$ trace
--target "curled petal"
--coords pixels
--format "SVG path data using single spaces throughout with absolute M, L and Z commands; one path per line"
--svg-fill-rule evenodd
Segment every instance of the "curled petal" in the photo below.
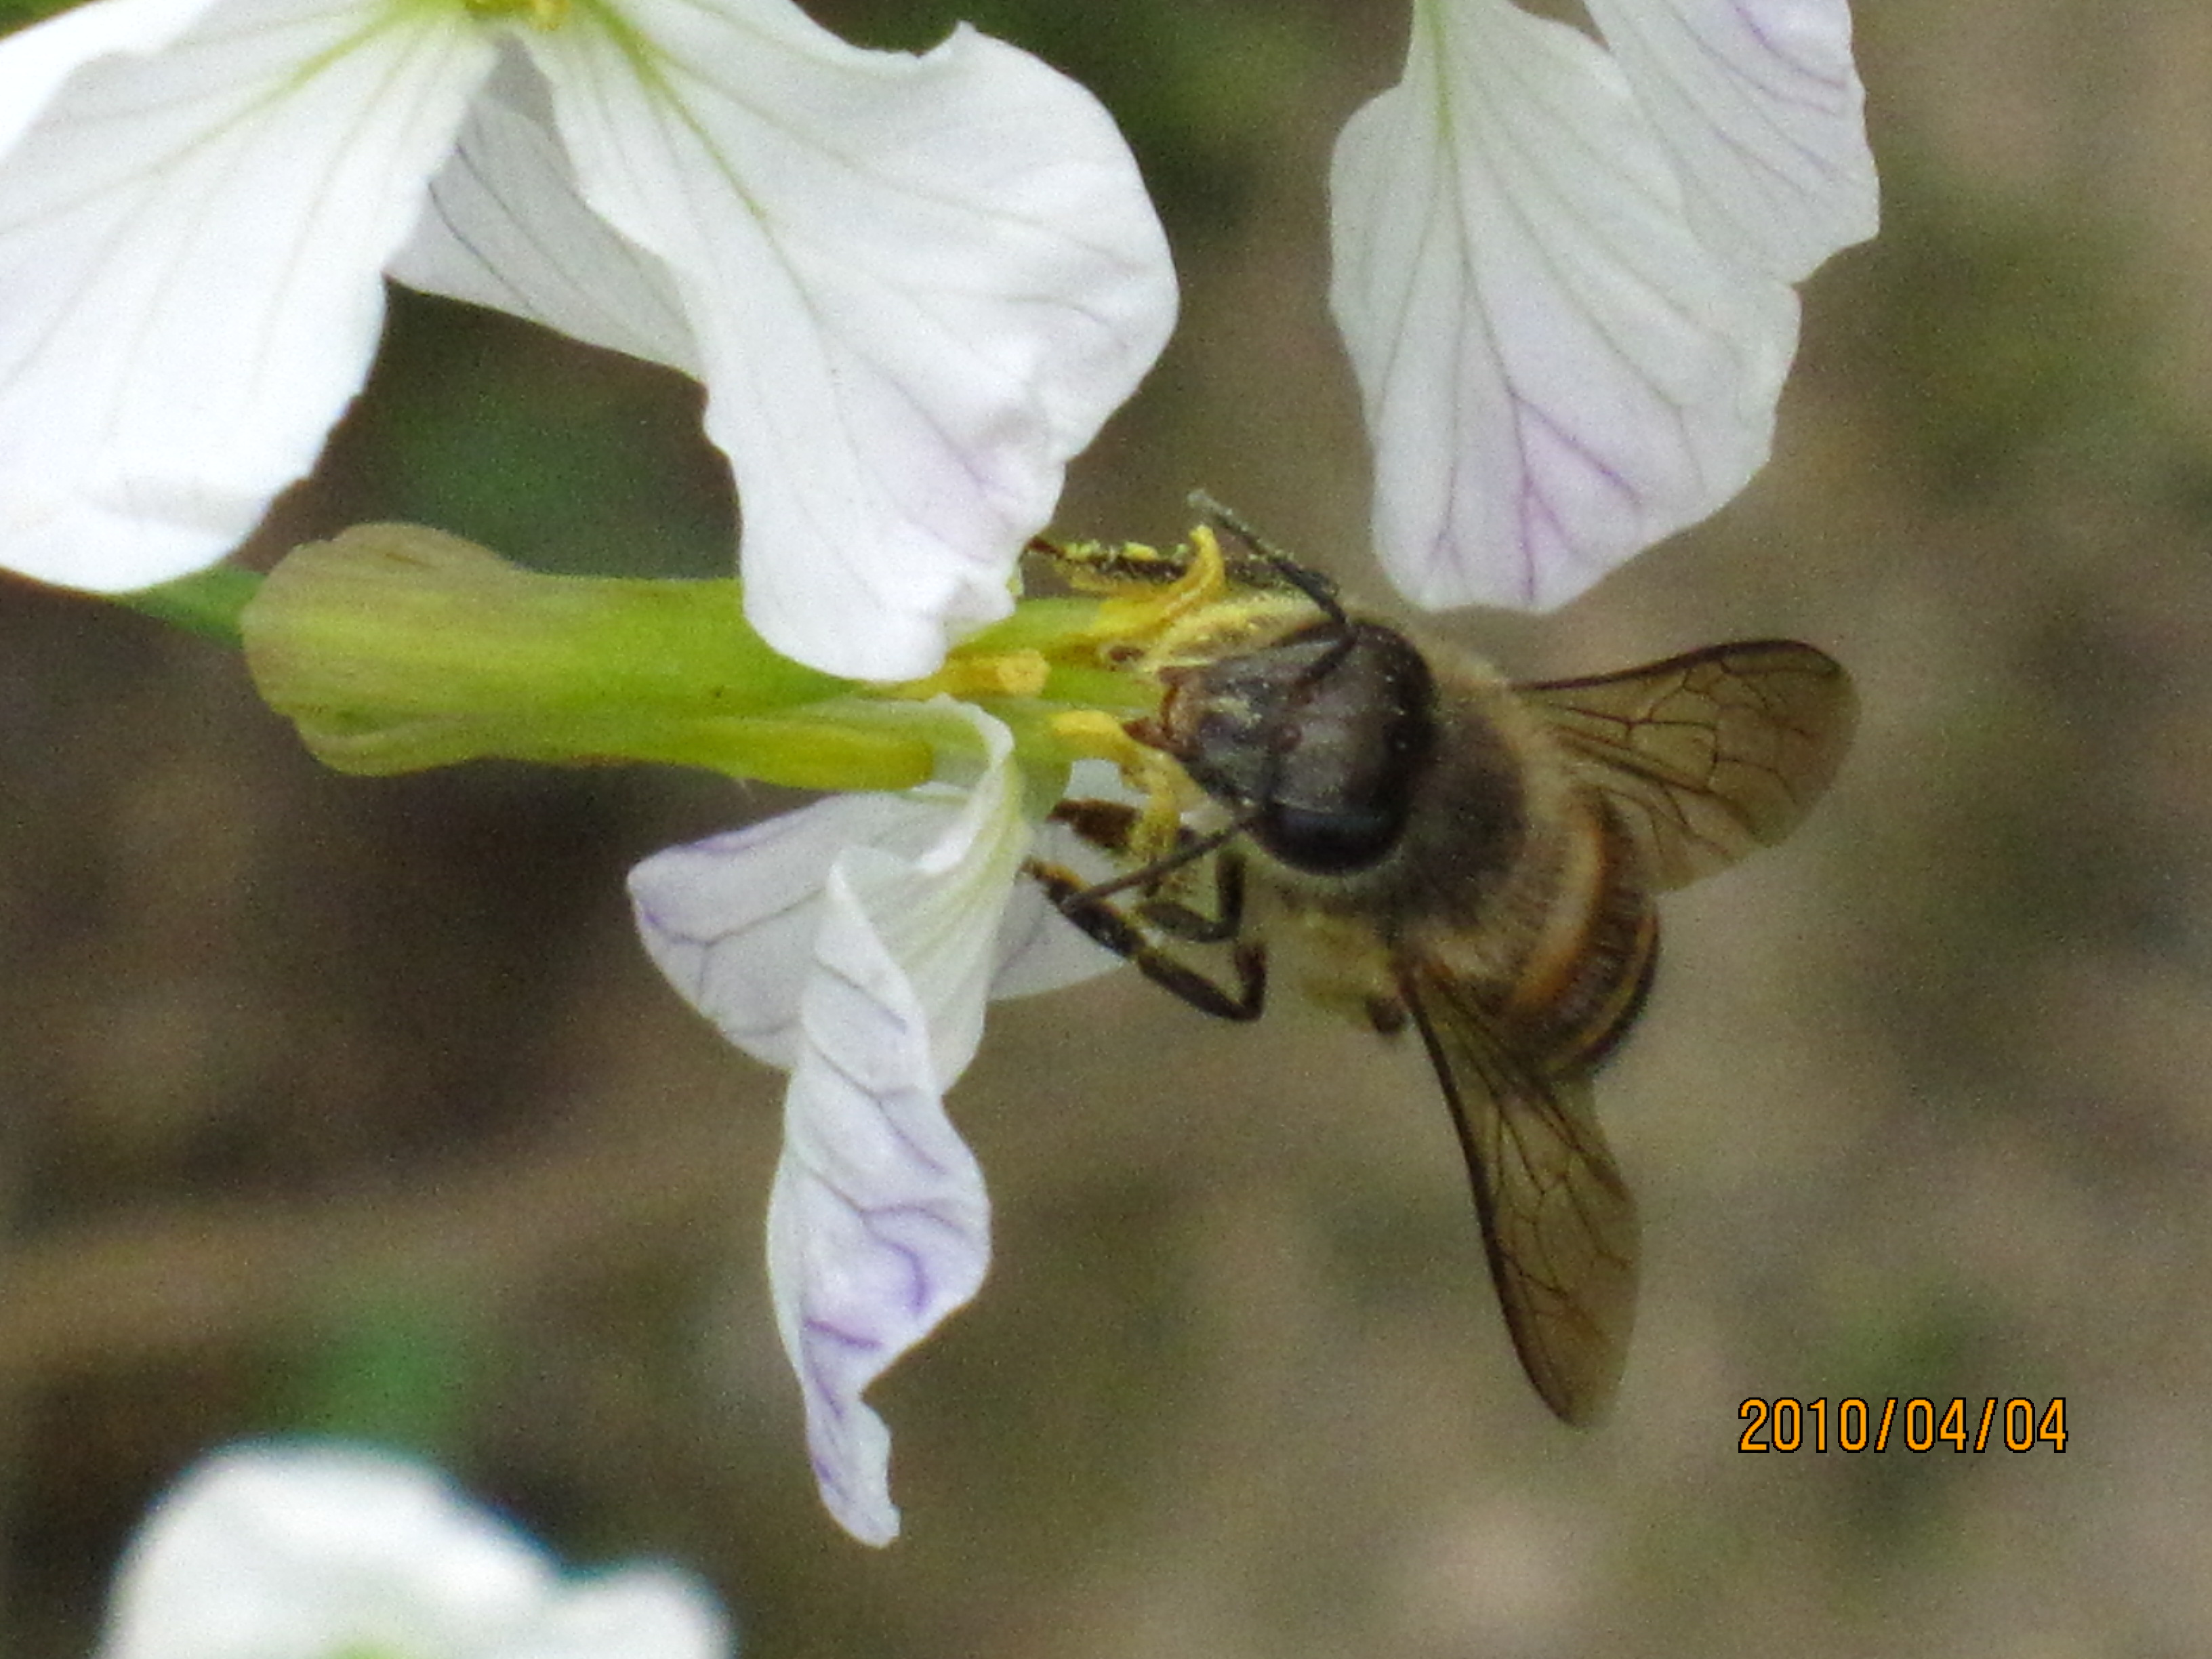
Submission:
M 1703 241 L 1686 220 L 1682 185 L 1617 65 L 1588 37 L 1497 0 L 1429 0 L 1419 6 L 1405 80 L 1357 113 L 1339 142 L 1332 183 L 1335 252 L 1332 307 L 1358 371 L 1377 463 L 1375 525 L 1379 553 L 1401 591 L 1431 608 L 1476 602 L 1544 609 L 1572 599 L 1615 564 L 1726 501 L 1764 459 L 1796 330 L 1796 299 L 1785 284 Z
M 803 1011 L 808 1036 L 787 1097 L 785 1146 L 769 1198 L 768 1265 L 780 1331 L 804 1393 L 810 1456 L 823 1499 L 835 1518 L 860 1540 L 881 1546 L 897 1534 L 898 1513 L 889 1495 L 889 1430 L 861 1396 L 876 1378 L 979 1288 L 988 1262 L 988 1208 L 980 1170 L 948 1119 L 933 1084 L 930 1033 L 914 982 L 890 957 L 842 877 L 833 873 Z
M 889 1432 L 861 1396 L 877 1376 L 975 1292 L 988 1262 L 988 1212 L 981 1172 L 944 1110 L 942 1096 L 975 1053 L 1002 913 L 1028 839 L 1006 732 L 985 715 L 968 711 L 992 746 L 992 765 L 939 841 L 913 859 L 866 847 L 842 854 L 828 877 L 799 1012 L 802 1039 L 787 1100 L 785 1142 L 769 1203 L 768 1262 L 780 1329 L 805 1395 L 811 1458 L 827 1506 L 854 1537 L 881 1545 L 896 1534 L 898 1514 L 889 1496 Z
M 879 951 L 885 964 L 910 985 L 928 1036 L 929 1073 L 923 1080 L 939 1093 L 950 1087 L 971 1060 L 981 1041 L 988 988 L 998 963 L 1002 919 L 1031 842 L 1022 809 L 1022 775 L 1012 761 L 1012 736 L 998 720 L 969 705 L 943 700 L 939 706 L 969 724 L 983 742 L 986 767 L 929 845 L 910 858 L 881 847 L 855 847 L 841 859 L 826 887 L 823 930 L 816 945 L 816 959 L 835 977 L 848 977 L 860 956 L 841 968 L 833 964 L 851 927 L 863 928 L 876 943 L 851 948 L 865 956 Z M 842 1028 L 810 1018 L 802 1000 L 802 1024 L 808 1045 L 836 1052 Z
M 117 52 L 81 64 L 9 152 L 0 185 L 0 563 L 42 580 L 105 591 L 146 586 L 215 562 L 253 526 L 276 491 L 306 471 L 365 373 L 382 319 L 382 267 L 413 222 L 424 182 L 446 153 L 495 49 L 464 9 L 429 7 L 366 15 L 356 0 L 225 0 L 150 56 Z M 16 52 L 44 33 L 106 13 L 94 7 L 0 43 L 0 86 Z
M 100 1659 L 237 1659 L 245 1655 L 496 1653 L 526 1659 L 707 1659 L 730 1650 L 730 1632 L 713 1598 L 684 1575 L 643 1567 L 568 1584 L 532 1543 L 465 1498 L 429 1468 L 339 1443 L 234 1447 L 204 1461 L 161 1499 L 132 1544 L 120 1571 Z
M 768 1064 L 788 1072 L 799 1060 L 799 1004 L 821 922 L 823 888 L 838 856 L 857 845 L 916 852 L 933 841 L 955 808 L 946 804 L 892 795 L 836 795 L 752 826 L 654 854 L 633 869 L 629 882 L 637 925 L 648 953 L 681 995 L 714 1023 L 727 1042 Z
M 980 1170 L 944 1110 L 943 1096 L 975 1054 L 988 994 L 1064 984 L 1115 963 L 1051 914 L 1018 871 L 1031 842 L 1007 731 L 975 708 L 947 703 L 981 738 L 988 763 L 975 786 L 900 797 L 838 797 L 742 832 L 655 855 L 631 874 L 633 896 L 647 949 L 679 990 L 749 1053 L 791 1068 L 784 1146 L 769 1203 L 769 1269 L 780 1330 L 805 1394 L 811 1455 L 827 1507 L 856 1538 L 883 1544 L 896 1534 L 898 1515 L 889 1497 L 889 1431 L 862 1397 L 871 1382 L 978 1288 L 988 1262 L 988 1210 Z
M 911 866 L 940 846 L 973 845 L 973 825 L 962 820 L 969 793 L 933 787 L 908 795 L 837 795 L 753 826 L 656 854 L 635 867 L 629 880 L 636 920 L 648 953 L 684 999 L 708 1018 L 733 1045 L 769 1065 L 790 1071 L 799 1059 L 800 1000 L 822 919 L 823 890 L 839 856 L 856 848 L 873 848 Z M 994 1000 L 1059 988 L 1114 969 L 1121 961 L 1061 920 L 1034 883 L 1017 879 L 1003 898 L 989 994 Z M 1087 851 L 1065 827 L 1048 823 L 1036 831 L 1039 855 L 1082 866 Z M 1109 793 L 1119 785 L 1105 778 L 1078 793 Z
M 1733 250 L 1784 281 L 1799 281 L 1833 252 L 1875 234 L 1878 216 L 1878 184 L 1863 124 L 1863 91 L 1850 55 L 1851 22 L 1847 0 L 1589 0 L 1589 10 L 1634 89 L 1684 184 L 1688 214 L 1709 244 Z
M 779 0 L 702 8 L 677 0 L 635 0 L 617 34 L 586 16 L 526 43 L 552 84 L 555 115 L 591 205 L 672 271 L 696 332 L 710 394 L 707 429 L 732 460 L 744 514 L 742 564 L 749 617 L 779 651 L 836 674 L 879 680 L 917 678 L 937 666 L 948 636 L 1007 614 L 1006 580 L 1022 545 L 1051 513 L 1065 465 L 1148 368 L 1171 324 L 1175 291 L 1163 236 L 1119 132 L 1090 95 L 1025 54 L 965 28 L 922 57 L 851 48 Z

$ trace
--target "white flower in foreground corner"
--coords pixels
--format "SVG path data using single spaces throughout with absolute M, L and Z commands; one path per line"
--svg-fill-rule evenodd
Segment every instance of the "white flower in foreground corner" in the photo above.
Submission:
M 1334 310 L 1361 383 L 1377 472 L 1373 523 L 1378 553 L 1402 592 L 1432 609 L 1474 602 L 1545 609 L 1570 600 L 1618 563 L 1728 501 L 1765 459 L 1797 330 L 1794 284 L 1834 250 L 1874 234 L 1878 204 L 1845 0 L 1588 0 L 1606 45 L 1501 0 L 1416 0 L 1405 79 L 1356 114 L 1339 141 L 1333 179 Z
M 99 0 L 0 40 L 0 564 L 42 580 L 106 592 L 149 586 L 214 563 L 252 529 L 274 493 L 305 472 L 368 368 L 381 323 L 383 272 L 697 374 L 709 386 L 707 432 L 730 456 L 744 503 L 747 614 L 785 654 L 848 678 L 908 679 L 934 670 L 947 637 L 1007 612 L 1006 574 L 1054 505 L 1064 467 L 1146 371 L 1171 326 L 1175 289 L 1163 234 L 1112 119 L 1085 91 L 1023 52 L 964 27 L 924 56 L 854 49 L 780 0 Z
M 981 1171 L 945 1114 L 943 1097 L 975 1054 L 988 998 L 1043 990 L 1107 970 L 1120 961 L 1062 923 L 1034 884 L 1015 880 L 1035 841 L 1006 728 L 963 704 L 988 752 L 982 776 L 966 792 L 933 787 L 906 795 L 840 795 L 752 828 L 655 855 L 632 872 L 631 888 L 647 947 L 678 990 L 741 1048 L 790 1073 L 783 1147 L 769 1206 L 768 1265 L 780 1329 L 805 1397 L 810 1455 L 826 1505 L 854 1537 L 878 1545 L 896 1536 L 899 1519 L 888 1492 L 888 1431 L 860 1395 L 882 1372 L 976 1291 L 988 1261 L 988 1210 Z
M 565 1579 L 535 1544 L 465 1498 L 431 1468 L 365 1449 L 324 1443 L 271 1443 L 230 1448 L 200 1462 L 161 1499 L 125 1555 L 99 1659 L 720 1659 L 733 1651 L 732 1632 L 712 1595 L 691 1577 L 666 1567 L 636 1567 Z

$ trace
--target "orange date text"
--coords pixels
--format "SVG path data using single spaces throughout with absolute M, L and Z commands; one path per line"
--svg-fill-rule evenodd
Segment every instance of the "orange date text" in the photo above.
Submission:
M 1743 1400 L 1738 1412 L 1743 1427 L 1736 1448 L 1741 1454 L 1886 1451 L 1895 1446 L 1914 1452 L 1929 1452 L 1941 1446 L 1959 1453 L 2000 1449 L 2022 1454 L 2043 1447 L 2063 1454 L 2068 1437 L 2064 1395 L 2040 1401 L 2027 1397 L 1937 1400 L 1923 1397 L 1900 1398 L 1754 1396 Z

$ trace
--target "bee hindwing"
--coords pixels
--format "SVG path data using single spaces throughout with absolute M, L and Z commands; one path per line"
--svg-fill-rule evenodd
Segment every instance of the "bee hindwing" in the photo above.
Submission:
M 1502 1042 L 1463 985 L 1416 963 L 1401 969 L 1400 992 L 1422 1036 L 1455 1123 L 1468 1167 L 1487 1257 L 1516 1351 L 1534 1388 L 1559 1417 L 1578 1426 L 1595 1421 L 1607 1409 L 1620 1379 L 1633 1321 L 1639 1253 L 1636 1208 L 1597 1125 L 1586 1076 L 1551 1076 Z

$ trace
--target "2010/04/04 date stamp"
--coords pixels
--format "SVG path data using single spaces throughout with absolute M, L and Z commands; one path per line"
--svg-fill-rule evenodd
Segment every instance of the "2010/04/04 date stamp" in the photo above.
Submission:
M 1745 1425 L 1737 1444 L 1740 1453 L 1814 1451 L 1884 1452 L 1894 1443 L 1912 1452 L 1929 1452 L 1942 1444 L 1957 1452 L 1983 1452 L 2000 1448 L 2020 1454 L 2042 1447 L 2063 1454 L 2067 1442 L 2064 1396 L 2052 1396 L 2046 1403 L 2023 1397 L 1972 1402 L 1960 1396 L 1945 1402 L 1922 1397 L 1813 1399 L 1747 1397 L 1738 1409 Z

